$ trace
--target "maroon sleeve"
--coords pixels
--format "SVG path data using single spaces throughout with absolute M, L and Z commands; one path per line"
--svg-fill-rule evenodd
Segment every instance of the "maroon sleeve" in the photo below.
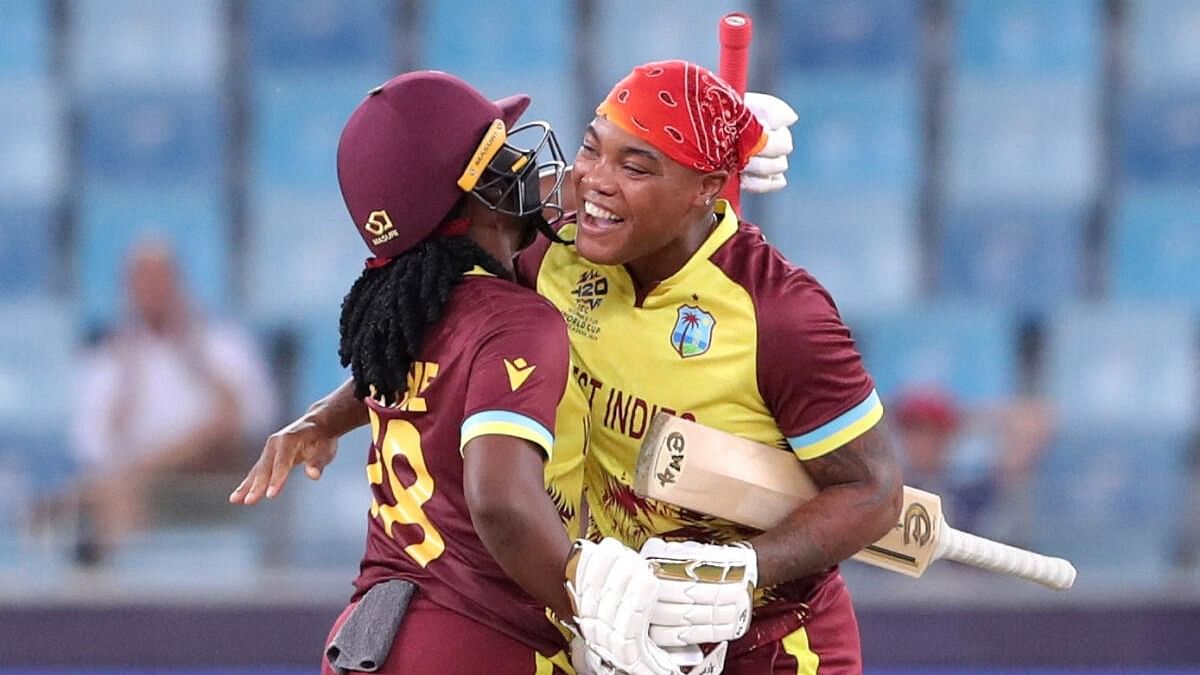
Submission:
M 769 294 L 771 299 L 758 307 L 759 322 L 758 371 L 760 390 L 780 429 L 793 443 L 794 449 L 801 450 L 795 441 L 814 433 L 833 422 L 853 423 L 858 417 L 844 418 L 874 394 L 874 383 L 865 368 L 849 329 L 845 326 L 829 293 L 805 271 L 793 268 Z
M 467 388 L 461 442 L 464 446 L 471 439 L 484 434 L 509 435 L 527 439 L 541 447 L 549 457 L 552 448 L 556 410 L 565 390 L 569 365 L 569 350 L 565 324 L 559 312 L 540 297 L 529 294 L 528 300 L 494 313 L 497 323 L 484 334 L 471 366 L 471 373 Z

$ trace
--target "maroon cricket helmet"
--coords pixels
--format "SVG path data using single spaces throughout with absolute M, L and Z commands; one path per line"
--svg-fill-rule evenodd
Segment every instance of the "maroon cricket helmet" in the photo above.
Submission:
M 373 90 L 351 115 L 341 135 L 337 151 L 337 172 L 343 197 L 358 231 L 375 257 L 392 258 L 411 248 L 433 233 L 465 191 L 457 183 L 492 123 L 499 118 L 510 130 L 531 101 L 527 95 L 516 95 L 492 102 L 459 78 L 439 71 L 417 71 L 399 75 Z

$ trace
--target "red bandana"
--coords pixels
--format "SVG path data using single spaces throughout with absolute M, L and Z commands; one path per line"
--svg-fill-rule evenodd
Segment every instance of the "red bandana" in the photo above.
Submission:
M 764 129 L 736 92 L 712 72 L 698 65 L 680 60 L 644 63 L 617 84 L 595 111 L 627 132 L 645 141 L 683 166 L 701 172 L 721 170 L 734 172 L 743 168 L 751 156 L 760 150 L 767 140 Z

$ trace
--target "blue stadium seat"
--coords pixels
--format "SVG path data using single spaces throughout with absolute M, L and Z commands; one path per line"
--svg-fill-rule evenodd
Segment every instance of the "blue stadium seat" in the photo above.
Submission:
M 1194 187 L 1200 182 L 1200 83 L 1197 79 L 1189 89 L 1169 90 L 1139 90 L 1132 92 L 1125 98 L 1121 115 L 1120 161 L 1124 177 L 1133 184 L 1168 183 Z
M 326 69 L 342 70 L 379 68 L 386 74 L 395 70 L 396 41 L 400 33 L 397 10 L 398 4 L 387 0 L 253 0 L 247 4 L 250 58 L 258 77 Z
M 1142 190 L 1130 191 L 1123 195 L 1116 209 L 1111 242 L 1109 246 L 1112 296 L 1123 300 L 1168 301 L 1186 304 L 1200 310 L 1200 196 L 1193 188 L 1172 190 Z
M 111 324 L 125 307 L 125 294 L 122 280 L 124 259 L 131 246 L 144 238 L 164 239 L 173 245 L 188 290 L 202 310 L 220 312 L 228 306 L 231 285 L 229 256 L 231 248 L 226 204 L 219 193 L 187 189 L 170 191 L 127 188 L 121 189 L 88 190 L 79 205 L 77 275 L 82 316 L 89 325 Z
M 1079 571 L 1080 586 L 1089 585 L 1095 589 L 1159 587 L 1168 576 L 1182 512 L 1182 496 L 1191 489 L 1185 469 L 1186 439 L 1178 434 L 1133 432 L 1121 427 L 1084 425 L 1064 429 L 1039 468 L 1033 487 L 1037 517 L 1032 525 L 1030 546 L 1044 553 L 1072 559 Z M 1097 543 L 1116 540 L 1119 550 Z
M 0 80 L 0 91 L 5 92 L 0 98 L 0 156 L 4 162 L 3 178 L 0 182 L 0 200 L 47 201 L 57 198 L 65 178 L 66 152 L 64 140 L 64 101 L 49 81 L 20 81 Z
M 514 72 L 536 75 L 555 74 L 565 75 L 573 70 L 572 37 L 575 24 L 575 4 L 569 0 L 520 0 L 498 3 L 487 0 L 436 0 L 427 4 L 422 32 L 422 67 L 438 69 L 453 73 L 480 87 L 488 85 L 481 75 L 501 75 Z
M 810 0 L 806 2 L 779 2 L 778 41 L 783 55 L 783 69 L 787 71 L 848 71 L 878 74 L 912 71 L 916 66 L 920 28 L 920 4 L 903 0 Z
M 1099 161 L 1099 96 L 1092 86 L 1080 82 L 1049 85 L 1005 85 L 995 81 L 962 79 L 951 87 L 946 125 L 946 154 L 947 190 L 951 200 L 957 202 L 991 199 L 1077 203 L 1089 199 L 1096 186 Z
M 68 72 L 77 88 L 86 93 L 107 90 L 114 87 L 123 89 L 152 88 L 193 90 L 213 89 L 219 86 L 224 74 L 229 35 L 224 1 L 215 0 L 76 0 L 68 4 Z
M 1130 47 L 1128 54 L 1130 66 L 1129 80 L 1143 86 L 1167 88 L 1200 81 L 1200 51 L 1197 47 L 1196 35 L 1200 30 L 1200 5 L 1192 0 L 1126 0 L 1126 22 Z
M 54 252 L 58 247 L 52 245 L 57 231 L 57 211 L 52 204 L 0 199 L 0 297 L 17 295 L 47 293 L 50 289 L 50 280 L 62 270 L 58 266 L 58 257 Z
M 62 429 L 64 418 L 72 404 L 74 351 L 76 343 L 76 326 L 72 308 L 46 299 L 31 297 L 0 302 L 0 428 L 6 429 L 6 435 L 20 435 L 37 438 Z
M 335 185 L 332 194 L 324 193 L 320 197 L 302 193 L 274 192 L 256 192 L 251 198 L 244 266 L 247 274 L 246 306 L 257 319 L 270 326 L 284 326 L 311 319 L 328 322 L 336 328 L 341 300 L 359 275 L 369 251 L 356 232 Z
M 1062 301 L 1077 298 L 1082 292 L 1085 211 L 1078 207 L 1044 207 L 984 203 L 946 209 L 940 253 L 939 291 L 944 297 L 956 300 L 981 301 L 1036 311 L 1051 307 Z
M 251 583 L 261 571 L 258 557 L 261 546 L 253 528 L 247 522 L 215 525 L 162 526 L 138 533 L 113 549 L 111 557 L 106 563 L 115 570 L 138 579 L 140 588 L 168 588 L 176 591 L 182 589 L 223 588 Z
M 724 3 L 702 3 L 691 0 L 659 0 L 651 4 L 640 0 L 608 0 L 596 4 L 591 35 L 579 37 L 595 47 L 591 54 L 600 91 L 595 92 L 596 101 L 587 101 L 593 108 L 613 85 L 638 65 L 650 61 L 669 59 L 686 59 L 716 71 L 718 67 L 718 25 L 720 18 L 730 11 L 742 11 L 754 16 L 753 3 L 743 0 Z M 765 70 L 755 59 L 762 56 L 762 50 L 752 50 L 748 81 L 752 90 L 757 75 Z
M 1102 59 L 1103 19 L 1102 3 L 1095 0 L 1056 0 L 1052 3 L 1041 0 L 961 0 L 950 5 L 954 14 L 955 47 L 954 60 L 961 72 L 972 77 L 1031 81 L 1047 78 L 1081 79 L 1091 82 L 1098 80 Z
M 6 2 L 0 2 L 0 78 L 7 79 L 27 78 L 34 79 L 48 76 L 52 52 L 51 39 L 50 2 L 46 0 L 11 0 Z
M 218 93 L 212 90 L 168 92 L 170 91 L 102 91 L 88 96 L 82 103 L 82 136 L 80 150 L 85 181 L 106 184 L 143 185 L 203 185 L 219 188 L 223 172 L 226 113 Z
M 882 190 L 910 193 L 916 192 L 920 159 L 920 113 L 911 82 L 905 77 L 882 78 L 807 75 L 786 79 L 777 94 L 794 107 L 800 119 L 791 127 L 795 149 L 789 158 L 788 182 L 804 190 Z
M 13 486 L 22 491 L 20 495 L 4 495 L 4 488 L 0 486 L 0 520 L 4 519 L 5 505 L 13 507 L 28 499 L 49 496 L 68 486 L 76 475 L 79 465 L 69 444 L 67 426 L 71 412 L 69 406 L 63 406 L 59 412 L 60 418 L 50 427 L 42 429 L 32 429 L 28 424 L 21 424 L 15 428 L 7 424 L 0 424 L 0 474 L 8 474 L 7 479 L 19 484 Z M 6 367 L 0 362 L 0 371 Z
M 1060 419 L 1081 425 L 1112 425 L 1148 433 L 1174 433 L 1190 429 L 1197 423 L 1200 406 L 1200 381 L 1196 377 L 1196 364 L 1200 362 L 1200 330 L 1194 316 L 1183 306 L 1096 306 L 1084 305 L 1064 308 L 1048 316 L 1042 390 L 1059 405 Z
M 953 394 L 966 404 L 983 404 L 1004 400 L 1017 392 L 1018 325 L 1013 313 L 984 305 L 951 305 L 941 304 L 915 307 L 911 309 L 871 314 L 849 321 L 880 394 L 886 402 L 910 387 L 937 386 Z
M 292 526 L 288 559 L 290 565 L 303 568 L 344 571 L 344 579 L 353 580 L 361 559 L 366 536 L 371 495 L 365 471 L 367 452 L 371 442 L 369 428 L 361 428 L 339 439 L 339 458 L 327 468 L 318 482 L 304 480 L 289 483 L 288 507 Z
M 760 223 L 768 239 L 795 264 L 808 270 L 829 289 L 840 308 L 849 315 L 908 305 L 917 293 L 919 255 L 914 228 L 913 206 L 907 196 L 861 193 L 833 195 L 827 192 L 806 192 L 795 187 L 765 198 L 761 207 L 765 214 Z
M 273 78 L 271 86 L 255 89 L 251 103 L 252 115 L 251 134 L 252 138 L 251 175 L 257 186 L 266 189 L 291 188 L 335 197 L 339 195 L 336 174 L 336 146 L 345 123 L 370 89 L 386 81 L 390 74 L 380 70 L 353 70 L 332 74 L 325 72 Z
M 533 102 L 521 121 L 541 119 L 551 124 L 570 162 L 578 148 L 584 126 L 591 118 L 596 101 L 583 100 L 590 94 L 579 87 L 574 72 L 573 45 L 569 39 L 576 21 L 573 3 L 563 0 L 496 3 L 479 0 L 468 2 L 443 0 L 431 4 L 426 16 L 421 67 L 447 71 L 463 79 L 494 100 L 520 92 L 530 95 Z M 472 49 L 462 49 L 463 35 L 488 36 L 472 42 Z

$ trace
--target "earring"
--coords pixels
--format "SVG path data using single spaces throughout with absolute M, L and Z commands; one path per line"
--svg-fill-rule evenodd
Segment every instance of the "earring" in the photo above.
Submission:
M 705 202 L 706 206 L 711 206 L 712 204 L 712 199 L 710 196 Z

